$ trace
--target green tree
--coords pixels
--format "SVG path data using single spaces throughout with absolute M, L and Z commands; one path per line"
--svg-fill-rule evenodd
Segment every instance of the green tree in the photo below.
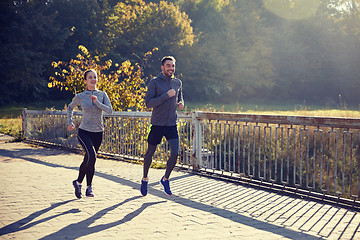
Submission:
M 190 11 L 189 15 L 192 19 L 195 33 L 198 35 L 198 41 L 194 44 L 192 48 L 180 56 L 186 58 L 185 54 L 193 61 L 185 67 L 184 77 L 188 85 L 184 83 L 184 92 L 188 92 L 190 96 L 196 96 L 197 101 L 201 96 L 201 100 L 220 100 L 224 102 L 232 102 L 249 97 L 254 96 L 259 89 L 268 89 L 272 87 L 273 83 L 273 69 L 271 61 L 271 47 L 270 28 L 265 24 L 266 20 L 262 17 L 261 2 L 257 1 L 235 1 L 203 0 L 201 1 L 184 1 L 182 8 Z
M 138 56 L 143 56 L 149 49 L 158 48 L 153 59 L 157 59 L 155 63 L 149 62 L 150 66 L 150 70 L 145 74 L 152 73 L 159 70 L 158 59 L 164 55 L 175 55 L 184 47 L 192 45 L 194 41 L 194 37 L 193 30 L 189 22 L 191 22 L 186 13 L 182 12 L 173 4 L 165 1 L 161 1 L 157 4 L 153 3 L 146 4 L 143 0 L 135 0 L 131 1 L 123 1 L 118 3 L 114 8 L 112 13 L 109 17 L 107 22 L 109 41 L 108 40 L 109 57 L 116 60 L 131 59 L 139 60 Z
M 273 85 L 273 66 L 271 60 L 272 51 L 271 44 L 271 34 L 272 28 L 265 24 L 267 20 L 263 13 L 260 2 L 256 1 L 250 1 L 231 1 L 225 10 L 224 15 L 226 29 L 223 34 L 227 42 L 223 46 L 226 55 L 227 63 L 227 69 L 228 73 L 224 76 L 226 89 L 224 89 L 224 94 L 229 96 L 232 99 L 244 99 L 250 97 L 258 96 L 260 90 L 265 91 L 271 89 Z
M 35 99 L 43 98 L 46 94 L 47 79 L 45 78 L 44 73 L 54 58 L 57 51 L 63 47 L 66 36 L 62 31 L 59 25 L 56 21 L 56 13 L 46 13 L 49 8 L 45 1 L 1 1 L 0 9 L 0 23 L 2 27 L 0 37 L 0 70 L 2 73 L 2 86 L 0 89 L 0 94 L 7 97 L 0 99 L 0 104 L 7 104 L 17 102 L 31 101 Z
M 359 43 L 359 13 L 354 9 L 348 9 L 340 7 L 344 2 L 328 0 L 330 1 L 322 1 L 317 11 L 316 15 L 309 18 L 296 21 L 290 21 L 286 19 L 278 18 L 273 22 L 278 27 L 274 28 L 273 37 L 273 49 L 272 60 L 275 70 L 275 85 L 269 96 L 282 100 L 290 100 L 301 102 L 305 101 L 309 102 L 334 105 L 339 104 L 339 94 L 349 103 L 356 104 L 360 101 L 357 93 L 360 89 L 356 83 L 360 76 L 358 68 L 356 66 L 360 59 Z
M 63 51 L 58 52 L 57 58 L 70 60 L 77 53 L 79 45 L 85 45 L 92 54 L 103 56 L 106 51 L 105 42 L 106 27 L 105 26 L 107 16 L 112 8 L 112 3 L 107 0 L 98 1 L 100 0 L 57 0 L 51 2 L 49 11 L 56 12 L 57 16 L 56 20 L 60 25 L 64 32 L 68 34 L 67 38 L 64 45 Z

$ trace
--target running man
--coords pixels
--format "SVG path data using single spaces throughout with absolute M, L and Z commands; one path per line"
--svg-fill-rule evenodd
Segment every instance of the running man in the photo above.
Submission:
M 176 164 L 179 150 L 179 137 L 177 129 L 177 107 L 180 111 L 184 108 L 184 104 L 182 94 L 182 84 L 181 80 L 174 77 L 176 59 L 171 56 L 166 56 L 161 59 L 161 68 L 162 72 L 155 78 L 151 79 L 149 83 L 145 99 L 146 105 L 149 108 L 153 108 L 151 119 L 151 129 L 148 136 L 148 148 L 144 157 L 143 176 L 141 183 L 141 194 L 146 197 L 148 190 L 148 173 L 152 160 L 153 155 L 156 150 L 157 146 L 161 141 L 164 135 L 168 142 L 170 149 L 170 156 L 167 162 L 166 167 L 165 175 L 161 178 L 160 183 L 164 188 L 164 192 L 170 196 L 172 195 L 169 183 L 169 178 L 172 171 Z

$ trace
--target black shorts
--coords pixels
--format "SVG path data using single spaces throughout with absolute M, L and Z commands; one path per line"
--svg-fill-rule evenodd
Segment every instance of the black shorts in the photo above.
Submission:
M 162 139 L 163 136 L 165 136 L 167 140 L 176 139 L 180 138 L 179 137 L 177 129 L 177 126 L 158 126 L 152 125 L 151 128 L 150 132 L 148 135 L 148 140 L 147 138 L 148 143 L 152 145 L 156 145 L 160 143 Z

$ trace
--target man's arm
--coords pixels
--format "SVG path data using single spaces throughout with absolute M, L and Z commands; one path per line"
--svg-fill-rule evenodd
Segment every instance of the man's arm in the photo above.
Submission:
M 159 105 L 165 101 L 167 99 L 174 96 L 175 95 L 175 91 L 174 89 L 170 89 L 170 90 L 157 97 L 156 96 L 156 85 L 154 79 L 152 79 L 149 84 L 145 99 L 146 107 L 148 108 L 152 108 Z

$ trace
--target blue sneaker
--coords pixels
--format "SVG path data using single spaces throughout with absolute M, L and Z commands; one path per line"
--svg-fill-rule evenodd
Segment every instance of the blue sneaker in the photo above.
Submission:
M 148 187 L 148 180 L 141 180 L 141 187 L 140 191 L 141 189 L 141 193 L 144 197 L 145 196 L 147 195 Z
M 164 188 L 164 192 L 170 196 L 172 195 L 172 193 L 170 189 L 169 180 L 165 180 L 164 181 L 163 176 L 160 181 L 161 184 Z
M 81 184 L 78 183 L 77 180 L 75 180 L 72 182 L 75 189 L 75 196 L 80 199 L 81 197 Z

